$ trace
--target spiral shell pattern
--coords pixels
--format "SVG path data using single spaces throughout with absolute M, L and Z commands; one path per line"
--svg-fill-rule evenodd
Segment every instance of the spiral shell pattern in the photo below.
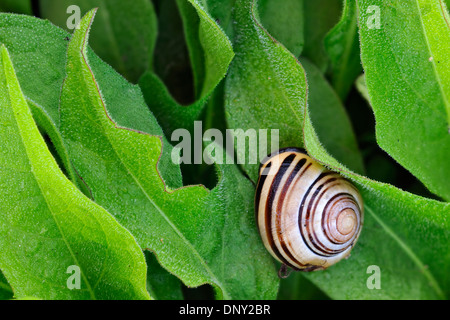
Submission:
M 328 170 L 308 156 L 305 151 L 295 148 L 286 148 L 279 151 L 265 159 L 261 165 L 255 200 L 256 219 L 260 234 L 265 246 L 272 256 L 287 266 L 295 270 L 309 271 L 327 268 L 349 255 L 351 250 L 360 234 L 363 222 L 363 202 L 358 190 L 347 180 L 338 174 Z

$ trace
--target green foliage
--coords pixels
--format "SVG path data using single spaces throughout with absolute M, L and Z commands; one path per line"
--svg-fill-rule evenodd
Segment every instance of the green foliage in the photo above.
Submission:
M 93 18 L 93 11 L 82 20 L 81 29 L 76 31 L 68 47 L 67 77 L 63 85 L 60 110 L 62 135 L 74 165 L 89 187 L 96 202 L 103 206 L 134 234 L 141 247 L 155 253 L 160 263 L 189 286 L 197 286 L 207 282 L 217 286 L 218 296 L 225 298 L 269 298 L 277 293 L 272 288 L 277 285 L 264 272 L 264 265 L 261 260 L 253 259 L 247 263 L 243 263 L 250 257 L 265 254 L 256 236 L 248 237 L 254 227 L 254 221 L 246 219 L 240 222 L 241 212 L 252 212 L 251 184 L 233 167 L 222 168 L 220 185 L 210 192 L 202 186 L 194 186 L 170 190 L 165 186 L 158 173 L 157 166 L 162 146 L 160 137 L 152 136 L 133 130 L 122 128 L 113 123 L 105 111 L 105 104 L 88 64 L 86 49 L 88 29 Z M 248 292 L 239 285 L 251 279 L 267 290 L 256 292 L 246 285 Z M 240 246 L 240 254 L 228 255 L 223 252 Z M 242 188 L 239 193 L 229 187 L 238 185 Z M 233 246 L 228 245 L 229 236 L 233 238 Z M 253 275 L 246 272 L 250 264 Z M 230 180 L 228 187 L 223 184 Z M 237 268 L 224 267 L 230 265 Z
M 15 297 L 19 298 L 32 296 L 47 299 L 144 299 L 149 297 L 145 287 L 145 263 L 143 255 L 132 235 L 122 227 L 102 208 L 85 197 L 61 172 L 46 146 L 34 122 L 26 101 L 22 93 L 6 48 L 1 46 L 0 99 L 2 105 L 1 114 L 3 129 L 1 136 L 2 151 L 1 164 L 2 171 L 0 183 L 3 197 L 1 204 L 1 244 L 2 250 L 0 267 L 14 291 Z M 71 265 L 78 266 L 81 270 L 81 290 L 70 290 L 66 284 L 67 279 L 66 272 Z
M 43 0 L 39 1 L 42 17 L 48 19 L 61 28 L 67 29 L 67 8 L 72 5 L 80 6 L 82 16 L 93 8 L 99 8 L 95 24 L 91 34 L 93 50 L 106 62 L 113 67 L 131 82 L 136 83 L 144 72 L 153 68 L 153 56 L 157 33 L 157 18 L 151 1 L 143 0 L 135 0 L 128 2 L 117 0 L 83 0 L 79 1 L 65 0 Z M 132 25 L 128 21 L 133 21 Z
M 0 299 L 180 299 L 191 298 L 244 299 L 444 299 L 450 298 L 450 203 L 450 133 L 450 54 L 446 45 L 450 42 L 450 16 L 443 0 L 318 0 L 156 0 L 152 1 L 80 0 L 42 0 L 32 10 L 30 1 L 0 0 L 0 11 L 26 14 L 0 13 Z M 203 129 L 236 130 L 279 129 L 279 147 L 304 147 L 314 159 L 353 181 L 363 195 L 365 216 L 362 234 L 349 258 L 323 271 L 296 274 L 281 281 L 277 276 L 278 266 L 264 248 L 254 221 L 254 186 L 258 178 L 258 164 L 179 165 L 172 160 L 171 136 L 177 128 L 194 133 L 194 121 L 203 121 Z M 78 29 L 66 31 L 69 5 L 79 5 L 83 16 Z M 381 289 L 368 288 L 368 267 L 375 265 L 381 269 Z M 225 151 L 218 141 L 203 144 L 204 155 L 216 160 Z M 81 290 L 69 290 L 70 265 L 80 267 Z M 249 159 L 250 149 L 235 149 L 238 159 Z
M 361 56 L 365 71 L 366 82 L 371 104 L 377 120 L 377 141 L 390 155 L 419 179 L 433 192 L 445 199 L 450 199 L 450 183 L 442 177 L 450 177 L 450 162 L 446 160 L 450 154 L 450 51 L 442 44 L 450 43 L 449 20 L 449 13 L 445 10 L 440 1 L 359 1 L 361 46 Z M 380 29 L 369 28 L 370 19 L 369 6 L 377 4 L 383 14 Z

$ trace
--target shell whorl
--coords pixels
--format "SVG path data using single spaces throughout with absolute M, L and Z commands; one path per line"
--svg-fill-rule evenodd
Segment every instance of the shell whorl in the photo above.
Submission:
M 265 159 L 261 165 L 255 200 L 255 206 L 257 223 L 263 242 L 270 253 L 281 262 L 295 270 L 312 271 L 310 270 L 324 269 L 348 256 L 360 233 L 363 222 L 363 202 L 358 190 L 347 180 L 338 174 L 328 170 L 312 159 L 302 149 L 288 148 L 281 150 Z

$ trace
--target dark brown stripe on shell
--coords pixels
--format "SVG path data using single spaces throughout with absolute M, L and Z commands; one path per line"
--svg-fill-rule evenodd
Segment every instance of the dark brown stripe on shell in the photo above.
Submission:
M 270 170 L 272 163 L 270 162 L 263 168 L 265 169 L 260 170 L 259 179 L 258 178 L 257 188 L 255 196 L 255 211 L 256 219 L 258 219 L 258 212 L 261 195 L 262 190 L 269 170 Z
M 303 158 L 298 161 L 290 175 L 286 181 L 280 194 L 277 205 L 276 216 L 276 233 L 282 249 L 285 254 L 297 265 L 303 268 L 306 266 L 299 261 L 293 256 L 286 243 L 281 231 L 281 221 L 282 207 L 289 188 L 293 180 L 299 175 L 299 180 L 312 164 L 310 163 L 306 166 L 304 170 L 299 174 L 300 171 L 307 161 L 307 158 Z
M 294 269 L 298 269 L 286 260 L 279 251 L 274 242 L 272 234 L 272 224 L 271 220 L 272 214 L 272 208 L 274 199 L 281 181 L 286 172 L 297 155 L 291 154 L 285 158 L 276 174 L 273 179 L 270 187 L 266 201 L 265 212 L 265 225 L 268 243 L 274 253 L 278 258 L 282 262 L 290 267 Z
M 303 197 L 302 202 L 299 208 L 298 223 L 301 235 L 304 240 L 305 245 L 313 252 L 320 256 L 324 257 L 328 257 L 329 255 L 322 253 L 318 252 L 312 248 L 311 247 L 306 240 L 306 237 L 303 231 L 302 225 L 302 221 L 308 221 L 309 217 L 308 212 L 309 207 L 306 211 L 307 218 L 303 218 L 303 214 L 305 203 L 306 200 L 309 194 L 320 180 L 327 176 L 336 173 L 329 171 L 324 171 L 319 175 L 313 183 L 311 183 L 307 191 L 306 192 Z M 307 225 L 304 226 L 308 229 Z M 314 243 L 313 241 L 313 245 L 317 245 Z M 310 238 L 309 235 L 308 238 Z

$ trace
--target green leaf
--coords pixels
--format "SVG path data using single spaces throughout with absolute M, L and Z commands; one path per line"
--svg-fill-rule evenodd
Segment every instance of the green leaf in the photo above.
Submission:
M 360 173 L 364 171 L 361 157 L 349 119 L 343 106 L 336 94 L 317 68 L 313 64 L 305 62 L 308 67 L 306 76 L 296 58 L 270 36 L 261 26 L 255 16 L 255 9 L 248 4 L 245 8 L 243 4 L 239 9 L 235 9 L 237 15 L 234 33 L 243 40 L 239 41 L 234 45 L 237 56 L 232 64 L 226 83 L 226 107 L 229 126 L 234 129 L 280 129 L 280 147 L 302 146 L 303 111 L 305 106 L 307 90 L 305 80 L 307 75 L 309 86 L 308 103 L 313 111 L 314 121 L 320 129 L 320 134 L 325 144 L 336 157 Z M 245 169 L 253 181 L 257 181 L 258 164 L 250 164 L 246 160 Z M 238 155 L 249 160 L 248 153 L 239 154 L 238 149 Z M 251 28 L 252 23 L 255 27 Z
M 47 21 L 31 17 L 6 14 L 0 14 L 0 42 L 5 44 L 9 48 L 12 58 L 16 63 L 17 75 L 23 86 L 23 91 L 32 108 L 33 114 L 39 126 L 43 128 L 50 137 L 57 150 L 59 156 L 67 166 L 65 169 L 73 180 L 73 169 L 68 165 L 67 151 L 63 148 L 59 130 L 59 105 L 61 90 L 65 76 L 66 54 L 67 45 L 70 35 Z M 152 134 L 163 136 L 163 132 L 154 117 L 148 109 L 139 87 L 129 83 L 109 66 L 98 58 L 92 50 L 88 49 L 88 54 L 92 70 L 96 73 L 98 85 L 103 94 L 108 111 L 113 119 L 120 125 Z M 172 187 L 181 187 L 181 172 L 174 170 L 170 158 L 172 147 L 164 137 L 165 146 L 161 163 L 158 167 L 165 181 Z
M 198 29 L 198 40 L 201 46 L 203 54 L 200 52 L 196 53 L 191 51 L 191 55 L 197 54 L 199 56 L 191 59 L 200 59 L 203 61 L 204 69 L 202 78 L 203 80 L 201 86 L 197 88 L 199 93 L 198 98 L 200 99 L 204 97 L 209 96 L 214 89 L 225 76 L 229 66 L 234 56 L 234 53 L 230 41 L 208 12 L 206 8 L 202 5 L 202 1 L 198 0 L 188 0 L 191 5 L 196 9 L 199 19 L 200 19 Z M 193 43 L 188 40 L 188 44 Z M 179 4 L 182 0 L 178 0 Z
M 233 40 L 234 36 L 232 22 L 232 13 L 234 5 L 234 0 L 223 0 L 219 1 L 215 0 L 204 0 L 205 5 L 208 9 L 208 10 L 212 17 L 216 20 L 217 24 L 221 26 L 222 30 L 225 32 L 229 39 Z
M 362 68 L 360 58 L 360 52 L 358 30 L 356 1 L 352 0 L 344 0 L 344 7 L 341 19 L 337 25 L 327 34 L 324 40 L 325 49 L 330 59 L 331 75 L 331 82 L 342 101 L 346 101 L 345 100 L 358 75 L 362 72 Z
M 131 82 L 136 83 L 144 72 L 153 69 L 153 55 L 157 34 L 157 18 L 151 1 L 145 0 L 122 1 L 118 0 L 41 0 L 40 5 L 42 17 L 63 28 L 67 29 L 67 23 L 72 21 L 73 12 L 66 12 L 71 5 L 79 6 L 82 15 L 93 8 L 99 7 L 98 13 L 91 36 L 91 45 L 94 51 L 106 62 Z
M 102 94 L 106 109 L 110 116 L 119 126 L 143 132 L 160 136 L 164 146 L 161 160 L 158 164 L 158 169 L 162 177 L 169 187 L 174 188 L 182 186 L 182 179 L 180 170 L 171 160 L 171 155 L 173 148 L 164 135 L 162 130 L 154 115 L 150 111 L 147 106 L 139 86 L 130 84 L 110 67 L 101 61 L 91 50 L 87 50 L 87 58 L 94 73 L 95 73 L 97 85 Z
M 199 119 L 203 111 L 205 105 L 209 97 L 206 97 L 197 101 L 190 105 L 186 106 L 181 105 L 176 101 L 174 99 L 161 79 L 155 74 L 151 72 L 147 72 L 142 77 L 139 82 L 144 97 L 147 104 L 154 114 L 161 126 L 166 136 L 171 137 L 173 132 L 177 129 L 184 128 L 192 132 L 193 132 L 194 122 Z
M 278 0 L 260 0 L 258 6 L 259 16 L 263 26 L 268 30 L 270 34 L 286 47 L 294 56 L 298 57 L 302 52 L 305 40 L 304 37 L 304 24 L 305 20 L 304 13 L 304 0 L 284 0 L 281 6 Z
M 377 123 L 377 141 L 386 152 L 425 184 L 430 191 L 445 199 L 450 199 L 450 184 L 444 177 L 450 176 L 450 136 L 449 132 L 450 114 L 450 51 L 443 44 L 450 43 L 449 15 L 440 0 L 379 1 L 370 1 L 360 0 L 358 4 L 362 56 L 368 92 Z M 376 25 L 377 11 L 372 8 L 379 8 L 380 20 L 379 30 Z
M 74 166 L 91 190 L 95 201 L 106 208 L 134 235 L 142 248 L 151 250 L 164 268 L 179 278 L 188 286 L 199 286 L 208 282 L 215 286 L 219 298 L 266 299 L 275 297 L 277 289 L 276 275 L 267 273 L 267 268 L 273 266 L 258 237 L 253 216 L 253 186 L 235 166 L 220 166 L 221 179 L 217 187 L 211 192 L 202 186 L 192 186 L 171 190 L 164 184 L 156 168 L 164 144 L 159 137 L 121 127 L 113 122 L 106 111 L 103 96 L 98 89 L 95 75 L 89 65 L 89 58 L 86 54 L 87 36 L 94 14 L 92 10 L 81 22 L 81 29 L 76 31 L 69 45 L 68 52 L 67 77 L 64 83 L 61 99 L 61 122 L 62 134 Z
M 323 76 L 318 68 L 303 57 L 300 61 L 305 69 L 309 88 L 308 93 L 308 104 L 311 115 L 311 119 L 319 136 L 321 142 L 326 150 L 327 150 L 337 159 L 342 163 L 356 172 L 364 173 L 364 167 L 362 158 L 351 123 L 345 109 L 336 93 L 327 81 Z
M 324 40 L 330 31 L 338 22 L 341 15 L 342 7 L 342 0 L 316 0 L 314 1 L 305 1 L 305 7 L 304 11 L 305 21 L 305 43 L 302 55 L 307 58 L 312 62 L 320 69 L 322 73 L 326 72 L 329 66 L 329 58 L 325 47 Z
M 225 89 L 226 94 L 225 103 L 228 126 L 232 129 L 269 129 L 279 129 L 280 147 L 302 146 L 303 109 L 306 104 L 306 79 L 301 66 L 295 57 L 280 44 L 272 38 L 256 19 L 256 1 L 236 1 L 233 14 L 235 41 L 233 45 L 236 55 L 230 67 Z M 253 181 L 257 181 L 258 169 L 258 164 L 250 164 L 248 150 L 237 150 L 238 157 L 245 162 L 244 167 Z
M 44 113 L 46 113 L 57 128 L 59 119 L 58 110 L 60 91 L 65 75 L 64 70 L 66 58 L 66 52 L 67 42 L 65 39 L 69 34 L 53 26 L 50 22 L 32 17 L 20 15 L 6 14 L 0 13 L 0 42 L 7 47 L 16 66 L 16 71 L 24 93 L 27 98 L 42 108 Z
M 204 61 L 205 57 L 200 39 L 200 16 L 198 15 L 196 10 L 193 6 L 193 2 L 189 2 L 188 0 L 176 0 L 176 4 L 181 17 L 186 44 L 188 50 L 193 77 L 194 87 L 195 92 L 194 97 L 196 99 L 200 97 L 205 80 L 205 66 Z
M 192 131 L 194 121 L 199 119 L 206 103 L 214 90 L 226 75 L 229 66 L 234 56 L 233 50 L 229 39 L 217 24 L 199 0 L 177 0 L 183 22 L 194 78 L 194 85 L 196 93 L 194 102 L 188 106 L 182 106 L 174 100 L 162 82 L 155 74 L 148 72 L 142 77 L 139 83 L 143 91 L 147 103 L 160 121 L 167 136 L 171 135 L 173 131 L 179 128 L 185 128 Z
M 89 200 L 70 183 L 59 169 L 39 133 L 18 82 L 7 50 L 3 45 L 1 50 L 0 89 L 0 96 L 2 127 L 0 134 L 2 149 L 0 160 L 0 188 L 2 192 L 0 223 L 1 234 L 0 243 L 0 267 L 8 281 L 14 289 L 15 297 L 20 298 L 33 296 L 45 299 L 143 299 L 149 298 L 145 288 L 145 274 L 146 270 L 144 257 L 131 234 L 117 223 L 109 213 Z M 70 266 L 79 266 L 81 273 L 81 290 L 70 290 L 67 285 L 68 277 L 67 271 Z

